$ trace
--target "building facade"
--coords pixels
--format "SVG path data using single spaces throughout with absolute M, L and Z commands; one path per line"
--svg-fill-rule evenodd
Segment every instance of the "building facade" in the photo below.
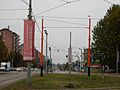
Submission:
M 19 44 L 20 38 L 19 40 L 19 35 L 14 32 L 13 33 L 10 29 L 9 31 L 9 27 L 8 29 L 6 28 L 0 30 L 0 35 L 2 38 L 4 42 L 7 49 L 8 49 L 8 53 L 13 52 L 19 52 L 20 48 L 19 49 Z

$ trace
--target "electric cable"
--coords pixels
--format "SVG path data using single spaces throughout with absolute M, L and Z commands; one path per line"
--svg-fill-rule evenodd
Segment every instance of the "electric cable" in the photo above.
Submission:
M 19 0 L 21 1 L 27 5 L 30 5 L 28 3 L 23 0 Z
M 37 26 L 37 27 L 40 32 L 41 33 L 42 33 L 38 24 L 34 14 L 32 10 L 33 17 Z
M 8 21 L 11 20 L 9 21 L 14 20 L 25 20 L 22 18 L 16 18 L 6 19 L 2 18 L 4 19 L 0 19 L 2 21 Z
M 73 1 L 67 2 L 63 4 L 59 5 L 49 9 L 39 13 L 35 14 L 35 16 L 42 14 L 55 9 L 66 5 L 74 2 L 83 1 L 81 0 L 75 0 Z
M 38 29 L 41 34 L 41 31 L 36 19 L 34 14 L 33 13 L 34 12 L 32 12 L 34 19 Z M 57 48 L 54 46 L 48 43 L 49 46 L 53 47 L 57 50 L 64 51 L 62 52 L 66 52 L 68 51 L 58 48 Z M 44 42 L 45 40 L 45 38 L 43 37 Z M 40 39 L 39 38 L 39 40 L 40 40 Z
M 112 5 L 113 5 L 113 3 L 107 0 L 103 0 L 106 2 Z
M 63 0 L 59 0 L 63 2 L 67 2 L 69 1 Z
M 47 12 L 52 10 L 66 5 L 67 4 L 69 3 L 65 3 L 60 5 L 59 5 L 49 9 L 36 14 L 34 15 L 36 16 Z
M 70 3 L 76 2 L 83 1 L 81 0 L 74 0 L 69 2 L 72 2 Z
M 89 25 L 87 25 L 77 23 L 69 22 L 60 20 L 48 19 L 44 19 L 47 20 L 52 21 L 65 23 L 78 25 L 87 26 Z
M 0 9 L 0 13 L 2 11 L 19 11 L 22 10 L 20 11 L 24 10 L 28 10 L 26 9 Z
M 75 17 L 65 17 L 53 16 L 36 16 L 39 20 L 39 17 L 50 18 L 51 18 L 64 19 L 73 19 L 80 20 L 78 19 L 88 20 L 90 18 L 85 18 Z M 101 20 L 98 18 L 91 18 L 93 20 Z
M 88 27 L 51 27 L 47 26 L 43 28 L 87 28 L 88 30 Z

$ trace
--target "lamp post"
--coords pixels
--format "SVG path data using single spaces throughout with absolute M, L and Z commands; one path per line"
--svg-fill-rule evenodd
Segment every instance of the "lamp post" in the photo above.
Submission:
M 51 66 L 51 74 L 52 72 L 52 63 L 51 52 L 51 47 L 49 47 L 50 54 Z
M 47 67 L 48 57 L 47 53 L 48 43 L 48 34 L 47 30 L 44 30 L 44 31 L 46 35 L 46 74 L 47 72 Z
M 80 54 L 81 60 L 80 65 L 80 69 L 82 72 L 82 53 L 83 55 L 82 50 L 80 47 L 79 49 L 81 52 L 81 56 Z

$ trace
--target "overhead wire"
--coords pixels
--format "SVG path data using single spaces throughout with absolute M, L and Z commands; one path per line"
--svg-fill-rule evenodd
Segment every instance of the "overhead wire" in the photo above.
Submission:
M 46 20 L 52 21 L 65 23 L 77 25 L 87 26 L 89 25 L 86 25 L 78 23 L 69 22 L 60 20 L 48 19 L 43 19 Z
M 0 11 L 16 11 L 25 10 L 29 10 L 27 9 L 0 9 Z M 20 0 L 23 2 L 28 5 L 28 3 L 23 0 Z
M 113 3 L 107 0 L 103 0 L 106 2 L 112 5 L 113 5 Z
M 9 21 L 14 20 L 25 20 L 22 18 L 14 18 L 8 19 L 2 18 L 4 19 L 0 18 L 0 20 L 4 21 L 8 21 L 11 20 Z
M 58 6 L 52 8 L 48 10 L 46 10 L 42 12 L 37 14 L 37 15 L 40 14 L 50 11 L 56 8 L 58 8 L 67 4 L 71 3 L 72 2 L 66 2 L 65 4 L 62 4 Z M 27 9 L 0 9 L 0 11 L 16 11 L 25 10 L 29 10 Z M 34 14 L 33 13 L 32 11 L 33 16 L 38 29 L 40 32 L 41 34 L 41 31 L 36 19 Z M 67 52 L 67 51 L 56 47 L 50 44 L 47 45 L 51 45 L 49 46 L 56 48 L 56 50 L 61 50 L 59 51 Z M 24 20 L 22 19 L 0 19 L 1 20 Z M 23 0 L 20 0 L 23 2 L 27 5 L 30 5 L 28 3 Z M 82 0 L 76 0 L 72 1 L 73 2 L 80 1 Z M 70 23 L 70 22 L 59 21 L 59 22 Z M 76 23 L 72 23 L 70 24 L 74 24 Z M 54 21 L 55 21 L 55 20 L 54 19 Z M 45 39 L 44 38 L 44 40 L 45 40 Z
M 56 7 L 43 11 L 43 12 L 33 15 L 35 19 L 35 16 L 39 15 L 40 14 L 47 12 L 54 9 L 65 5 L 72 2 L 68 2 L 64 4 L 55 7 Z M 59 22 L 70 23 L 70 22 L 59 21 Z M 55 46 L 49 44 L 51 46 L 55 48 Z M 74 2 L 76 2 L 76 1 L 81 1 L 81 0 L 76 0 Z M 38 27 L 38 24 L 37 24 L 37 27 Z M 56 20 L 53 20 L 56 21 Z M 71 28 L 69 27 L 69 28 Z M 40 29 L 39 30 L 40 31 Z M 72 1 L 73 2 L 73 1 Z M 47 20 L 48 20 L 48 19 Z M 35 20 L 36 21 L 36 20 Z M 72 23 L 73 24 L 73 23 Z M 74 24 L 75 24 L 75 23 Z M 45 28 L 45 27 L 44 28 Z M 55 28 L 55 27 L 54 27 Z M 57 28 L 58 28 L 58 27 Z M 65 27 L 66 28 L 66 27 Z M 68 28 L 68 27 L 67 28 Z
M 66 5 L 67 4 L 69 3 L 65 3 L 60 5 L 59 5 L 49 9 L 36 14 L 34 15 L 36 16 L 47 12 L 52 10 Z
M 63 2 L 67 2 L 69 1 L 63 0 L 59 0 Z
M 74 22 L 67 22 L 67 21 L 62 21 L 62 20 L 46 19 L 44 18 L 44 20 L 55 21 L 55 22 L 62 22 L 62 23 L 74 24 L 74 25 L 79 25 L 82 26 L 82 27 L 80 27 L 78 26 L 78 27 L 71 27 L 71 28 L 88 28 L 88 25 L 85 25 L 86 24 L 74 23 Z M 47 27 L 44 28 L 60 28 L 60 27 L 52 27 L 50 26 L 50 27 L 47 26 Z M 61 27 L 61 28 L 70 28 L 70 27 Z M 91 26 L 91 27 L 94 27 L 94 26 Z M 84 26 L 84 27 L 83 27 Z
M 69 1 L 70 3 L 74 2 L 83 1 L 81 0 L 76 0 L 70 1 L 64 0 L 60 0 L 60 1 L 68 3 Z
M 66 1 L 66 3 L 56 6 L 52 8 L 51 9 L 45 10 L 46 11 L 40 12 L 40 13 L 34 15 L 32 11 L 33 16 L 39 31 L 40 31 L 41 34 L 41 31 L 40 28 L 35 17 L 35 16 L 52 10 L 64 6 L 65 5 L 73 2 L 81 1 L 81 0 L 74 0 L 74 1 L 70 1 L 70 2 Z M 20 0 L 23 1 L 24 3 L 28 5 L 28 3 L 23 0 Z M 55 46 L 48 44 L 53 47 L 56 48 Z M 70 23 L 70 22 L 64 22 L 64 23 Z M 62 49 L 59 49 L 60 50 L 63 51 Z M 64 52 L 67 52 L 67 51 L 64 51 Z M 62 20 L 61 22 L 63 22 Z M 73 23 L 71 23 L 72 25 Z M 63 1 L 63 0 L 62 0 Z M 65 1 L 65 0 L 64 0 Z M 54 20 L 55 21 L 55 20 Z M 59 21 L 60 22 L 60 21 Z M 75 23 L 74 23 L 75 24 Z M 58 49 L 58 48 L 57 48 Z
M 39 26 L 35 17 L 34 13 L 32 12 L 35 22 L 40 33 L 42 33 Z M 57 50 L 59 50 L 63 52 L 67 52 L 67 51 L 56 47 L 48 43 L 48 45 L 56 49 Z M 43 36 L 43 40 L 46 41 L 44 37 Z M 39 40 L 40 40 L 40 39 L 39 38 Z
M 0 13 L 2 11 L 19 11 L 22 10 L 20 11 L 24 10 L 28 10 L 26 9 L 0 9 Z
M 43 28 L 67 28 L 65 29 L 70 28 L 87 28 L 88 30 L 88 27 L 50 27 L 48 26 Z
M 74 2 L 78 2 L 83 0 L 74 0 L 72 1 L 68 1 L 72 3 Z
M 27 5 L 29 5 L 26 1 L 22 0 L 19 1 L 21 1 Z
M 33 13 L 34 12 L 32 12 L 34 19 L 38 29 L 40 33 L 42 33 L 38 24 L 34 14 Z M 59 49 L 54 46 L 50 44 L 47 44 L 50 46 L 56 48 L 57 51 Z M 45 40 L 45 38 L 43 37 L 44 42 Z M 39 38 L 39 40 L 40 40 L 40 39 Z
M 42 33 L 38 24 L 34 14 L 32 10 L 32 12 L 33 16 L 38 29 L 40 32 L 41 33 Z
M 85 18 L 75 17 L 61 17 L 57 16 L 59 17 L 55 16 L 39 16 L 39 17 L 50 18 L 55 18 L 60 19 L 58 18 L 63 19 L 78 19 L 76 20 L 81 19 L 85 20 L 83 19 L 87 20 L 86 19 L 88 20 L 90 18 Z M 98 18 L 91 18 L 93 20 L 101 20 Z M 36 17 L 38 18 L 38 16 Z
M 55 9 L 66 5 L 74 2 L 83 1 L 81 0 L 75 0 L 73 1 L 67 2 L 63 4 L 59 5 L 49 9 L 36 14 L 34 15 L 36 16 L 47 12 Z

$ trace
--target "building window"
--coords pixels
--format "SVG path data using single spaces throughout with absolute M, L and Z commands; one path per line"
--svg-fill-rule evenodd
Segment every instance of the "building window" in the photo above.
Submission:
M 2 33 L 0 31 L 0 36 L 2 36 Z
M 0 36 L 4 35 L 2 34 L 4 33 L 0 32 Z

